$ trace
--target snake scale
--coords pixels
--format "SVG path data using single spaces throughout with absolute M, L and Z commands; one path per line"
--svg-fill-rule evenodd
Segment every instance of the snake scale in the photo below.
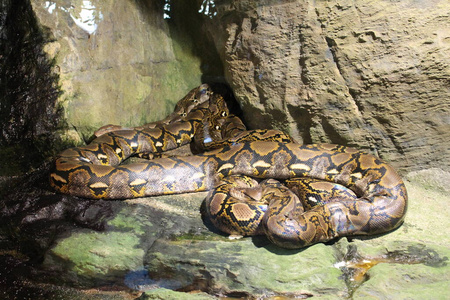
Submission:
M 242 236 L 264 234 L 276 245 L 287 248 L 300 248 L 345 236 L 378 234 L 390 231 L 402 224 L 407 208 L 407 192 L 401 178 L 391 166 L 374 156 L 345 146 L 326 144 L 298 145 L 288 136 L 276 130 L 247 130 L 238 117 L 230 113 L 221 94 L 214 93 L 208 85 L 204 84 L 191 92 L 179 102 L 174 112 L 165 120 L 129 129 L 114 127 L 85 146 L 71 148 L 60 153 L 55 162 L 55 167 L 50 176 L 50 184 L 58 192 L 91 199 L 123 199 L 157 195 L 204 191 L 209 191 L 206 201 L 206 213 L 216 227 L 229 234 Z M 155 155 L 191 143 L 196 154 L 187 156 L 158 157 L 144 162 L 120 164 L 132 155 Z

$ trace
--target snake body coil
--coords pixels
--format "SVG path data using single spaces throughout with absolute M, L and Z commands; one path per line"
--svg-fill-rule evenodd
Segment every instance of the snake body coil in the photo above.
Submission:
M 211 97 L 207 86 L 203 86 L 189 93 L 187 99 L 203 99 L 177 122 L 161 124 L 153 128 L 122 130 L 105 133 L 87 146 L 68 149 L 58 156 L 54 172 L 50 176 L 50 183 L 58 192 L 93 199 L 122 199 L 158 195 L 211 190 L 206 204 L 208 216 L 218 228 L 230 234 L 253 235 L 265 232 L 271 241 L 283 247 L 298 248 L 325 241 L 341 236 L 375 234 L 392 230 L 402 223 L 407 207 L 407 196 L 405 187 L 400 177 L 392 167 L 374 156 L 343 146 L 323 144 L 313 145 L 301 145 L 294 143 L 287 137 L 278 138 L 278 132 L 259 132 L 248 137 L 246 131 L 240 130 L 237 138 L 231 142 L 214 142 L 212 150 L 195 155 L 158 158 L 144 163 L 121 164 L 127 157 L 140 153 L 157 153 L 191 142 L 198 130 L 206 130 L 205 139 L 206 150 L 213 130 L 205 129 L 204 118 L 212 113 L 226 116 L 229 112 L 222 106 L 220 97 Z M 294 192 L 276 180 L 286 180 Z M 313 179 L 296 179 L 307 177 Z

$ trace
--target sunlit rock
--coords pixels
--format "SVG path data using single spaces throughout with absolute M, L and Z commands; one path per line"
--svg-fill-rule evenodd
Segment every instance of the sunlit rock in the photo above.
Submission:
M 45 48 L 50 57 L 55 59 L 55 67 L 60 77 L 59 82 L 62 92 L 59 101 L 63 106 L 69 133 L 75 129 L 79 137 L 78 142 L 89 137 L 94 130 L 106 124 L 116 124 L 124 126 L 137 126 L 147 122 L 162 119 L 171 112 L 176 102 L 188 91 L 201 83 L 200 59 L 192 54 L 192 46 L 187 39 L 173 39 L 173 32 L 164 18 L 162 8 L 151 2 L 147 4 L 137 2 L 73 0 L 75 1 L 31 1 L 39 23 L 50 32 L 52 40 Z M 73 136 L 67 134 L 67 139 L 73 140 Z
M 208 29 L 224 62 L 225 75 L 243 108 L 245 119 L 252 128 L 277 128 L 288 132 L 301 143 L 329 142 L 356 146 L 379 155 L 403 170 L 416 170 L 425 166 L 434 167 L 449 166 L 450 156 L 449 90 L 450 68 L 448 56 L 450 49 L 449 2 L 444 0 L 430 2 L 424 1 L 395 2 L 387 1 L 340 1 L 336 2 L 320 1 L 226 1 L 215 1 L 218 17 L 212 19 Z

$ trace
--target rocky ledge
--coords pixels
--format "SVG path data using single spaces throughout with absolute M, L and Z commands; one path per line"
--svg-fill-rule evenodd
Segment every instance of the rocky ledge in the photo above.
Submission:
M 155 197 L 123 201 L 94 201 L 52 194 L 42 184 L 46 171 L 28 177 L 30 181 L 17 183 L 2 211 L 2 242 L 6 242 L 1 258 L 3 269 L 7 274 L 0 285 L 5 288 L 4 295 L 10 297 L 15 294 L 32 296 L 43 295 L 48 298 L 83 299 L 134 299 L 215 299 L 219 297 L 284 299 L 318 297 L 322 299 L 362 299 L 427 298 L 431 293 L 437 298 L 444 298 L 448 291 L 450 279 L 448 261 L 449 256 L 447 228 L 450 224 L 448 215 L 441 212 L 450 199 L 448 193 L 447 172 L 434 169 L 408 174 L 406 183 L 410 197 L 410 204 L 405 223 L 396 231 L 379 237 L 360 239 L 344 239 L 328 244 L 318 244 L 302 250 L 284 250 L 273 245 L 264 237 L 245 238 L 234 241 L 216 231 L 201 214 L 205 193 Z

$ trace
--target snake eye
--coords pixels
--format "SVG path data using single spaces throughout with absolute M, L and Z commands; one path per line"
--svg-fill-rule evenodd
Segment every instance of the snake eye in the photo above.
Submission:
M 199 102 L 198 101 L 198 98 L 196 97 L 193 98 L 195 99 L 191 100 L 195 103 Z
M 185 112 L 181 114 L 182 117 L 186 117 L 187 116 L 186 112 Z

